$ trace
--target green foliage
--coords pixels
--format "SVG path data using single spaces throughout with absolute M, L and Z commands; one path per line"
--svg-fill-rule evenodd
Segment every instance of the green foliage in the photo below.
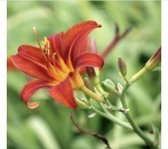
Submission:
M 77 22 L 88 20 L 95 20 L 101 24 L 102 28 L 96 30 L 92 35 L 96 40 L 99 52 L 102 52 L 114 36 L 114 23 L 118 23 L 122 32 L 131 25 L 132 30 L 106 59 L 104 67 L 101 72 L 101 79 L 111 78 L 115 83 L 119 82 L 122 83 L 117 66 L 117 61 L 118 57 L 122 57 L 125 61 L 127 65 L 128 76 L 131 76 L 141 68 L 152 54 L 160 45 L 160 18 L 160 1 L 132 1 L 128 2 L 120 1 L 78 1 L 72 0 L 70 1 L 8 1 L 8 56 L 16 53 L 18 46 L 25 43 L 36 45 L 32 31 L 32 27 L 36 27 L 41 38 L 53 34 L 60 31 L 64 31 Z M 71 111 L 47 96 L 47 91 L 42 91 L 34 95 L 32 99 L 39 99 L 41 102 L 40 108 L 33 110 L 29 110 L 22 102 L 19 95 L 22 88 L 28 79 L 24 74 L 16 71 L 8 71 L 8 148 L 11 149 L 94 149 L 101 149 L 105 147 L 100 141 L 85 134 L 80 134 L 74 127 L 69 116 Z M 160 72 L 155 70 L 141 79 L 130 88 L 128 96 L 129 105 L 131 114 L 137 123 L 143 130 L 147 130 L 153 125 L 160 129 Z M 140 149 L 145 147 L 144 142 L 137 136 L 127 131 L 119 126 L 114 125 L 109 121 L 97 116 L 91 119 L 88 118 L 89 112 L 77 110 L 75 112 L 75 117 L 79 124 L 87 130 L 95 131 L 107 136 L 112 148 L 121 149 Z M 118 117 L 124 118 L 121 113 L 116 113 Z M 111 97 L 112 102 L 117 103 L 115 98 Z

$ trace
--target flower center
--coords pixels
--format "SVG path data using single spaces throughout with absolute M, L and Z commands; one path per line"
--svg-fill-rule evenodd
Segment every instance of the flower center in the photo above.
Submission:
M 53 79 L 54 80 L 50 82 L 49 85 L 53 86 L 58 84 L 64 80 L 65 80 L 68 75 L 70 76 L 70 82 L 72 86 L 73 89 L 78 89 L 83 87 L 84 85 L 84 83 L 81 76 L 79 72 L 79 70 L 74 70 L 74 69 L 70 60 L 70 58 L 66 64 L 64 60 L 54 49 L 51 49 L 49 40 L 45 37 L 44 38 L 44 39 L 41 43 L 38 35 L 38 34 L 35 27 L 34 26 L 33 30 L 35 37 L 36 40 L 40 48 L 41 50 L 42 48 L 43 53 L 46 63 L 46 65 L 50 75 Z
M 63 58 L 52 49 L 50 47 L 50 42 L 48 41 L 46 37 L 44 37 L 44 41 L 42 43 L 42 48 L 46 62 L 49 73 L 54 79 L 55 80 L 51 83 L 55 85 L 64 80 L 70 72 L 74 71 L 73 70 L 72 71 L 64 61 Z

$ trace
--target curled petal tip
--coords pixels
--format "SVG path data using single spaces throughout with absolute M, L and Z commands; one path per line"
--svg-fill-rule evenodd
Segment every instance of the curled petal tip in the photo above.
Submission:
M 38 107 L 40 104 L 41 103 L 34 101 L 36 102 L 31 102 L 27 103 L 27 107 L 30 109 L 34 109 Z

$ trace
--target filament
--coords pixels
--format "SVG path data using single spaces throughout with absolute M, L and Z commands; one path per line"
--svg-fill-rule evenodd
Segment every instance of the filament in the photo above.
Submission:
M 55 64 L 56 61 L 56 57 L 55 59 L 56 53 L 54 52 L 52 56 L 54 66 L 56 67 L 56 62 Z
M 33 27 L 33 32 L 36 40 L 40 48 L 42 49 L 42 47 L 40 43 L 40 39 L 37 32 L 36 27 Z

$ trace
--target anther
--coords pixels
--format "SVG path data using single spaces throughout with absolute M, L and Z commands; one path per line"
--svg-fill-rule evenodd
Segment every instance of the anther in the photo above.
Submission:
M 44 48 L 44 53 L 46 53 L 49 57 L 50 53 L 50 44 L 47 38 L 48 37 L 44 37 L 44 46 L 43 50 Z

